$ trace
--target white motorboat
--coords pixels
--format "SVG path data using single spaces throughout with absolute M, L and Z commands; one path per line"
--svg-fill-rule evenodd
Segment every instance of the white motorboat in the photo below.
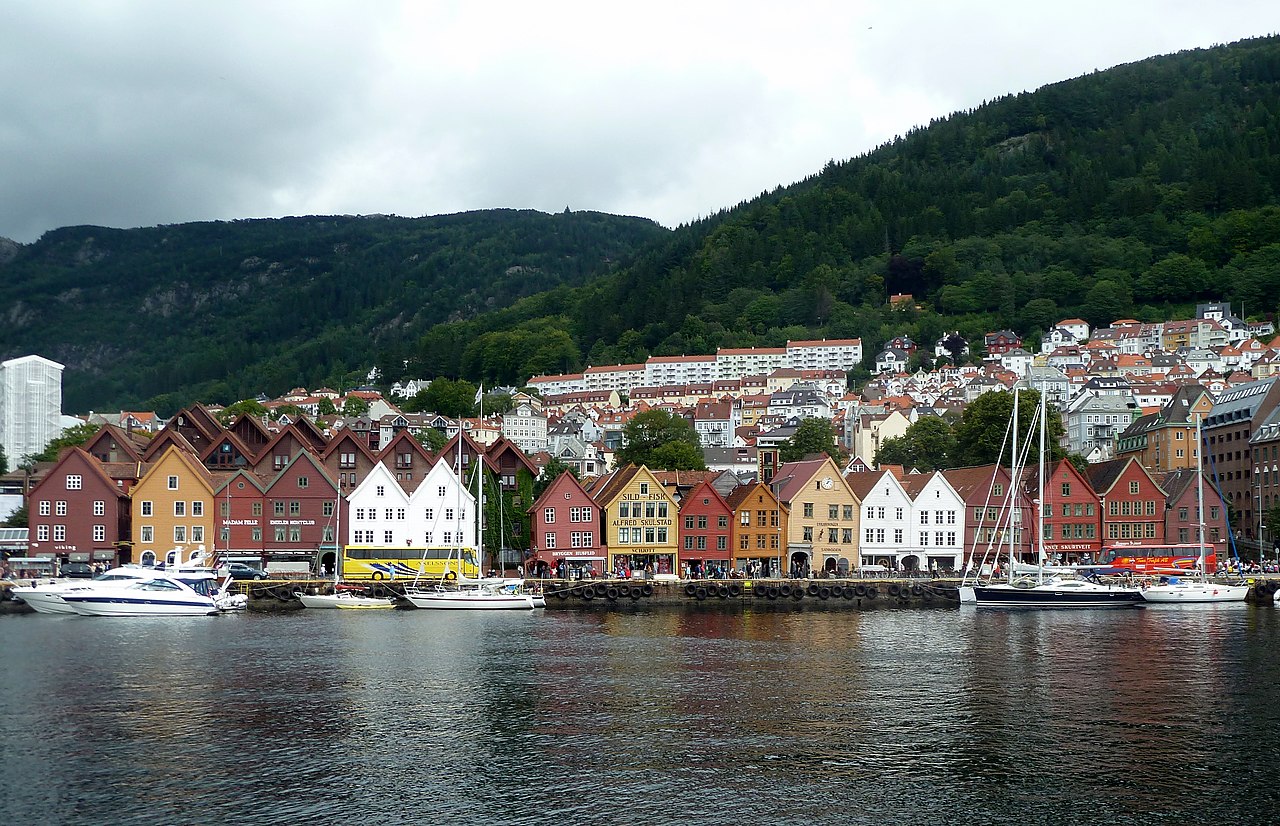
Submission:
M 296 595 L 304 607 L 309 608 L 338 609 L 357 609 L 361 610 L 376 609 L 388 609 L 396 607 L 396 600 L 392 598 L 366 596 L 348 591 L 338 590 L 331 594 L 313 595 L 299 592 Z
M 127 586 L 97 590 L 93 589 L 64 593 L 61 598 L 78 613 L 87 616 L 196 616 L 220 614 L 227 610 L 235 610 L 237 600 L 220 590 L 213 574 L 176 574 L 171 576 L 155 571 L 152 576 Z
M 1139 589 L 1143 600 L 1150 603 L 1197 603 L 1244 602 L 1250 589 L 1249 584 L 1220 584 L 1204 579 L 1191 579 L 1175 576 L 1166 576 L 1158 582 Z
M 126 586 L 154 576 L 155 569 L 139 566 L 125 566 L 111 569 L 90 580 L 75 579 L 51 581 L 29 587 L 13 588 L 13 595 L 39 613 L 73 615 L 80 613 L 62 599 L 63 594 Z

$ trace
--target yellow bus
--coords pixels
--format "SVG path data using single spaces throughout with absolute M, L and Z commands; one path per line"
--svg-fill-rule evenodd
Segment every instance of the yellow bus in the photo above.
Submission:
M 472 548 L 348 545 L 343 550 L 340 566 L 340 579 L 345 580 L 398 580 L 419 578 L 434 579 L 478 578 L 479 568 Z

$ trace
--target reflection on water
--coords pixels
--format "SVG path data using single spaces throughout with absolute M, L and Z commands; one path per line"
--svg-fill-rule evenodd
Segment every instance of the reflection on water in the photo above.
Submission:
M 725 610 L 464 614 L 416 612 L 309 612 L 174 620 L 7 617 L 1 622 L 0 810 L 9 822 L 112 823 L 203 823 L 235 818 L 281 824 L 348 813 L 372 823 L 727 822 L 913 823 L 928 817 L 987 823 L 1268 823 L 1279 778 L 1272 744 L 1277 728 L 1276 610 L 1245 606 L 1172 606 L 1128 611 L 1046 612 L 894 609 L 853 612 Z

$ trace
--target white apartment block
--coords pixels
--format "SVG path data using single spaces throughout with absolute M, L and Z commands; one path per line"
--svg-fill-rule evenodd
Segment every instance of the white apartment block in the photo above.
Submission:
M 41 453 L 50 441 L 62 434 L 61 414 L 63 365 L 36 355 L 31 355 L 0 362 L 0 442 L 11 468 L 16 466 L 23 456 Z
M 527 386 L 541 394 L 544 398 L 548 396 L 582 392 L 586 389 L 585 384 L 584 373 L 562 374 L 546 376 L 536 376 L 529 379 Z
M 722 379 L 738 379 L 744 376 L 767 374 L 777 369 L 788 366 L 786 348 L 721 348 L 716 354 L 717 376 Z
M 694 355 L 696 356 L 652 357 L 645 362 L 645 376 L 644 387 L 658 387 L 672 385 L 701 384 L 710 384 L 716 380 L 716 357 L 711 355 Z
M 833 339 L 810 341 L 788 341 L 786 348 L 788 362 L 785 366 L 802 370 L 842 370 L 848 372 L 861 365 L 863 356 L 861 339 Z
M 628 364 L 599 367 L 588 367 L 583 373 L 584 385 L 581 389 L 589 391 L 610 390 L 615 390 L 621 394 L 628 394 L 636 387 L 643 386 L 645 377 L 645 364 Z

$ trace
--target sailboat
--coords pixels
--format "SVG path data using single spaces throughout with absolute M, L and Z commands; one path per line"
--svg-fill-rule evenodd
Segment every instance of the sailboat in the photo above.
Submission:
M 304 608 L 331 609 L 390 609 L 396 607 L 396 600 L 392 598 L 368 596 L 362 593 L 346 589 L 341 585 L 342 551 L 343 546 L 340 529 L 340 521 L 342 496 L 340 490 L 335 507 L 335 545 L 340 551 L 335 555 L 333 592 L 329 594 L 307 594 L 303 592 L 295 592 L 295 596 L 300 600 Z
M 452 582 L 442 582 L 428 588 L 414 587 L 406 588 L 405 599 L 416 608 L 442 610 L 528 610 L 545 606 L 545 597 L 524 592 L 523 580 L 492 577 L 467 578 L 461 562 L 463 553 L 459 550 L 459 571 Z M 484 457 L 481 452 L 477 462 L 478 490 L 476 501 L 477 535 L 477 574 L 483 561 L 483 520 L 484 500 L 483 493 Z M 461 484 L 462 427 L 460 422 L 458 433 L 458 456 L 457 465 Z M 483 385 L 476 397 L 483 418 Z
M 1040 392 L 1039 423 L 1039 457 L 1038 494 L 1035 502 L 1038 518 L 1039 564 L 1034 573 L 1016 574 L 1013 532 L 1015 510 L 1012 495 L 1007 508 L 1010 539 L 1007 581 L 982 583 L 976 579 L 971 585 L 963 581 L 959 591 L 961 604 L 982 607 L 1075 608 L 1126 607 L 1138 605 L 1143 598 L 1137 589 L 1106 584 L 1077 576 L 1046 570 L 1043 545 L 1044 523 L 1045 438 L 1047 427 L 1047 402 L 1045 392 Z M 1018 392 L 1015 388 L 1012 424 L 1012 444 L 1011 489 L 1017 486 L 1022 476 L 1022 466 L 1017 451 Z
M 1158 582 L 1142 588 L 1141 593 L 1143 600 L 1150 603 L 1166 604 L 1209 603 L 1243 603 L 1250 589 L 1249 584 L 1221 584 L 1210 581 L 1206 570 L 1204 504 L 1203 498 L 1204 486 L 1202 464 L 1203 442 L 1201 438 L 1201 417 L 1197 414 L 1197 478 L 1199 522 L 1198 527 L 1198 569 L 1195 575 L 1189 578 L 1184 575 L 1166 575 Z

